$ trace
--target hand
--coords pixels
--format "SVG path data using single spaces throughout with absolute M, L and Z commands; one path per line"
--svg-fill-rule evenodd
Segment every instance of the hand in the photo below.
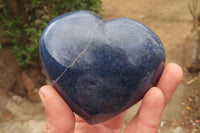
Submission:
M 50 86 L 45 86 L 41 88 L 39 93 L 42 101 L 45 107 L 47 117 L 47 121 L 42 133 L 120 133 L 124 118 L 125 112 L 106 122 L 94 125 L 89 125 L 82 119 L 71 111 L 70 107 L 66 103 L 54 89 Z M 169 101 L 182 79 L 183 75 L 182 69 L 176 64 L 171 63 L 167 64 L 159 81 L 156 87 L 152 87 L 145 95 L 142 102 L 140 109 L 137 113 L 128 124 L 123 133 L 156 133 L 159 127 L 163 111 L 166 105 Z

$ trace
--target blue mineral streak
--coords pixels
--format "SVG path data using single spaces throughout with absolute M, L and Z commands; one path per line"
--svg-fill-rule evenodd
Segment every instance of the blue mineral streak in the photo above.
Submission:
M 134 20 L 126 18 L 120 18 L 108 21 L 104 20 L 100 17 L 92 12 L 88 11 L 76 11 L 70 13 L 64 14 L 51 21 L 45 29 L 40 40 L 40 56 L 45 70 L 54 87 L 68 104 L 69 104 L 73 111 L 86 120 L 88 123 L 93 124 L 105 121 L 115 116 L 133 105 L 142 99 L 147 90 L 156 84 L 161 74 L 164 67 L 165 57 L 165 51 L 161 41 L 153 31 L 144 25 Z

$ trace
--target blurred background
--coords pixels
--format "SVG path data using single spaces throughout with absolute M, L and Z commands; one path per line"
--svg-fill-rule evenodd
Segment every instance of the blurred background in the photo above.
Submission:
M 41 86 L 48 83 L 41 65 L 38 51 L 39 39 L 43 29 L 51 19 L 63 13 L 76 10 L 91 10 L 99 14 L 106 20 L 122 17 L 126 17 L 134 19 L 141 22 L 151 28 L 160 38 L 163 43 L 166 50 L 167 63 L 174 62 L 180 65 L 184 71 L 184 78 L 172 99 L 166 108 L 160 126 L 159 133 L 200 133 L 200 0 L 113 0 L 67 0 L 65 1 L 57 0 L 0 0 L 0 133 L 40 133 L 45 123 L 44 107 L 41 103 L 38 95 L 38 91 Z M 124 126 L 128 123 L 139 107 L 140 103 L 129 109 L 124 122 Z

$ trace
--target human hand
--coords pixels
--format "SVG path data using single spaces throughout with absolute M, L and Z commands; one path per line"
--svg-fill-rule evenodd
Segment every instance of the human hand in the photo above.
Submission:
M 42 133 L 101 133 L 120 133 L 124 118 L 125 112 L 105 122 L 99 124 L 91 125 L 87 124 L 84 120 L 72 112 L 71 108 L 67 104 L 54 89 L 50 86 L 43 86 L 39 92 L 41 99 L 45 107 L 45 111 L 47 116 L 47 121 Z M 182 69 L 178 65 L 171 63 L 165 66 L 164 70 L 160 79 L 156 87 L 152 87 L 145 95 L 142 102 L 141 106 L 137 113 L 128 124 L 123 133 L 156 133 L 159 127 L 163 111 L 166 105 L 169 101 L 182 79 L 183 75 Z

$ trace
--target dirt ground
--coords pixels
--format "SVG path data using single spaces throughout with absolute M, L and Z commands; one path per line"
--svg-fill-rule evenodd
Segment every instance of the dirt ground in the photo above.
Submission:
M 187 4 L 187 0 L 119 0 L 103 0 L 103 6 L 104 8 L 103 17 L 108 20 L 121 17 L 126 17 L 134 19 L 141 22 L 151 28 L 160 38 L 163 43 L 166 50 L 167 63 L 174 62 L 178 64 L 183 67 L 183 62 L 184 56 L 183 49 L 183 45 L 187 36 L 189 35 L 192 27 L 192 18 L 188 9 Z M 172 99 L 165 109 L 164 113 L 158 133 L 200 133 L 200 76 L 197 72 L 195 73 L 189 73 L 185 71 L 184 74 L 185 76 L 183 82 L 181 83 Z M 0 133 L 40 133 L 45 122 L 44 108 L 41 103 L 33 103 L 29 101 L 25 98 L 15 95 L 11 93 L 7 94 L 0 89 Z M 141 103 L 138 104 L 129 109 L 125 119 L 124 126 L 127 124 L 137 111 Z

